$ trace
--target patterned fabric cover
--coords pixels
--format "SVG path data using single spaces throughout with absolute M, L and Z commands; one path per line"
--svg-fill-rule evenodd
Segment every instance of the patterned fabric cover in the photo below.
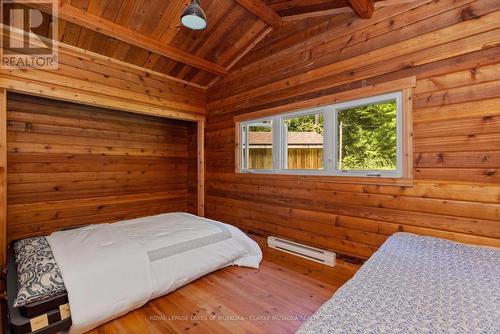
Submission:
M 14 307 L 24 306 L 33 302 L 40 301 L 65 292 L 65 288 L 60 271 L 52 253 L 52 251 L 45 237 L 34 237 L 17 241 L 14 246 L 18 276 L 19 291 L 14 303 Z
M 418 236 L 406 233 L 397 233 L 388 239 L 382 246 L 362 267 L 353 278 L 338 290 L 297 332 L 301 334 L 342 333 L 495 333 L 500 333 L 500 250 L 475 247 L 437 238 Z

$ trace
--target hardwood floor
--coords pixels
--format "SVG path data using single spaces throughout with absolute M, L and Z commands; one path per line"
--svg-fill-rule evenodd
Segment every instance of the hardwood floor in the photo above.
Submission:
M 265 251 L 261 266 L 258 270 L 239 267 L 229 267 L 208 275 L 163 297 L 153 300 L 143 307 L 96 329 L 90 333 L 249 333 L 294 333 L 303 321 L 328 299 L 331 295 L 355 273 L 359 266 L 339 260 L 336 267 L 332 268 L 262 247 Z

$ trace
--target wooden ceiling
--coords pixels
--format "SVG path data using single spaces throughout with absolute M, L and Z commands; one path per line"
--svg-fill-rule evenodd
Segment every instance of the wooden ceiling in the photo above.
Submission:
M 370 18 L 375 7 L 382 4 L 388 5 L 396 0 L 385 0 L 377 2 L 374 6 L 374 0 L 200 0 L 208 20 L 208 28 L 203 31 L 193 31 L 181 26 L 179 17 L 190 0 L 61 0 L 59 8 L 59 41 L 74 46 L 203 86 L 207 86 L 217 78 L 225 76 L 240 59 L 273 30 L 277 30 L 293 21 L 317 16 L 334 15 L 348 11 L 364 18 Z

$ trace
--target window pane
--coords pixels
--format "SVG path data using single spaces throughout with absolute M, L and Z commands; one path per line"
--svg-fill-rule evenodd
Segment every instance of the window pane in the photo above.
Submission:
M 319 170 L 324 168 L 323 151 L 324 141 L 323 137 L 324 119 L 322 113 L 285 119 L 285 125 L 287 141 L 287 153 L 285 166 L 289 169 L 296 169 Z
M 396 119 L 397 105 L 395 100 L 385 102 L 381 102 L 339 110 L 338 114 L 337 130 L 338 136 L 337 140 L 338 170 L 397 170 L 397 124 Z
M 273 166 L 272 159 L 273 161 L 272 148 L 273 141 L 272 120 L 248 124 L 248 144 L 249 148 L 248 153 L 248 160 L 247 169 L 272 169 Z

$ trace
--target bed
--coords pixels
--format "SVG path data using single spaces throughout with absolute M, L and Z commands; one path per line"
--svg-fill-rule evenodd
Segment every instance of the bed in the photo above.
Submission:
M 313 315 L 298 330 L 297 334 L 352 333 L 500 333 L 500 250 L 477 247 L 431 237 L 424 237 L 406 233 L 395 233 L 381 247 L 360 269 L 352 279 L 343 286 Z
M 72 324 L 69 333 L 83 333 L 143 305 L 150 300 L 166 294 L 206 274 L 227 266 L 235 265 L 258 268 L 262 257 L 261 250 L 255 242 L 234 226 L 184 213 L 170 213 L 109 224 L 91 225 L 75 229 L 55 232 L 45 238 L 49 245 L 62 277 L 69 302 Z M 47 281 L 57 281 L 57 275 L 53 275 Z

